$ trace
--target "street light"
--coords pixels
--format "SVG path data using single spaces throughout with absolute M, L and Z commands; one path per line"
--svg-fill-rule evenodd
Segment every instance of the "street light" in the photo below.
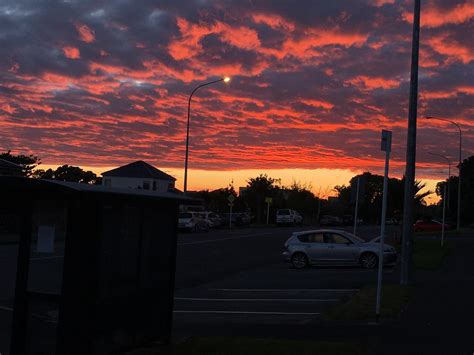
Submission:
M 457 229 L 459 232 L 460 228 L 460 224 L 461 202 L 461 173 L 462 151 L 462 132 L 461 128 L 459 124 L 455 122 L 450 120 L 437 117 L 430 116 L 426 116 L 425 119 L 431 119 L 438 120 L 450 123 L 456 126 L 459 131 L 459 163 L 458 170 L 459 168 L 458 181 L 458 190 L 457 211 Z
M 188 104 L 187 126 L 186 137 L 186 142 L 185 161 L 184 182 L 184 194 L 186 194 L 187 190 L 187 181 L 188 159 L 189 137 L 190 115 L 191 101 L 192 97 L 197 90 L 205 86 L 217 83 L 223 81 L 224 83 L 228 83 L 230 81 L 230 77 L 223 77 L 223 78 L 205 83 L 198 86 L 192 91 L 189 97 Z
M 447 206 L 448 210 L 450 209 L 449 205 L 450 205 L 449 199 L 450 193 L 450 179 L 451 163 L 449 159 L 449 158 L 440 154 L 429 152 L 428 153 L 428 154 L 439 157 L 445 159 L 448 163 L 448 170 L 447 189 L 447 196 L 444 197 L 447 199 Z

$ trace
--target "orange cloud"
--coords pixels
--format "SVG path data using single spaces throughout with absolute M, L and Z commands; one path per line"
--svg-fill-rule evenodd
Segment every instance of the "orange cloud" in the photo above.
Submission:
M 80 57 L 80 52 L 78 48 L 69 46 L 67 46 L 62 48 L 64 54 L 67 58 L 72 59 L 79 59 Z
M 84 24 L 77 24 L 75 25 L 77 32 L 78 30 L 79 38 L 80 40 L 87 43 L 91 43 L 95 41 L 95 35 L 94 31 Z
M 442 9 L 438 8 L 433 5 L 429 6 L 425 9 L 422 10 L 421 23 L 422 27 L 437 27 L 442 26 L 448 24 L 459 24 L 464 23 L 468 21 L 474 17 L 474 4 L 472 1 L 468 1 L 462 4 L 458 4 L 450 9 Z M 411 23 L 413 20 L 413 13 L 406 12 L 403 16 L 406 21 Z
M 386 79 L 382 77 L 372 77 L 361 75 L 354 78 L 345 81 L 345 84 L 351 84 L 361 89 L 369 89 L 369 90 L 381 88 L 386 89 L 398 88 L 400 84 L 400 80 L 390 79 Z
M 474 59 L 474 47 L 470 47 L 464 46 L 449 37 L 449 33 L 445 33 L 435 37 L 430 38 L 426 40 L 427 44 L 435 51 L 441 54 L 446 55 L 456 60 L 462 61 L 465 65 L 469 63 Z
M 287 31 L 292 31 L 296 28 L 294 23 L 287 20 L 280 16 L 272 14 L 266 14 L 262 13 L 260 14 L 256 14 L 252 15 L 252 18 L 254 22 L 258 24 L 262 23 L 265 24 L 274 29 L 281 29 Z

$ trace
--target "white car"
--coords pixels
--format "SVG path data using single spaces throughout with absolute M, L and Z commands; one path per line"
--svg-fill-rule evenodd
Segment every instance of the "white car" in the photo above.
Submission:
M 276 224 L 278 225 L 291 224 L 295 225 L 296 224 L 301 224 L 302 222 L 302 217 L 297 211 L 290 209 L 280 209 L 277 211 L 276 218 Z
M 178 229 L 181 231 L 191 231 L 195 232 L 202 231 L 208 231 L 209 227 L 208 223 L 203 219 L 199 212 L 181 212 L 178 216 Z
M 200 215 L 208 225 L 211 228 L 215 228 L 221 226 L 223 222 L 222 223 L 222 218 L 217 214 L 213 212 L 207 211 L 203 211 L 205 212 L 199 212 Z

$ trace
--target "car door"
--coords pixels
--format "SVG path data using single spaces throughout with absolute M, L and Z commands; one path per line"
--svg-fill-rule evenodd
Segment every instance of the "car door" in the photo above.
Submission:
M 325 232 L 324 235 L 325 243 L 328 249 L 328 257 L 329 261 L 337 263 L 350 263 L 355 262 L 357 258 L 358 252 L 357 246 L 350 240 L 341 234 L 334 232 Z
M 324 233 L 310 233 L 305 235 L 305 240 L 306 252 L 309 258 L 312 263 L 316 263 L 325 262 L 327 257 L 328 251 L 327 245 L 324 242 Z

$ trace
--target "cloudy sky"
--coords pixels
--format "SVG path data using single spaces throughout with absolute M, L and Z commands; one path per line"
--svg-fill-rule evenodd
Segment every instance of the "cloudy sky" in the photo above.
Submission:
M 318 186 L 339 182 L 364 169 L 382 174 L 383 156 L 379 146 L 381 128 L 393 130 L 392 174 L 399 176 L 404 171 L 411 43 L 413 0 L 264 1 L 144 0 L 91 1 L 87 0 L 1 0 L 0 5 L 0 149 L 40 155 L 45 165 L 73 164 L 92 168 L 99 172 L 107 168 L 142 159 L 180 177 L 184 161 L 187 99 L 192 89 L 201 83 L 225 76 L 233 77 L 229 84 L 219 83 L 199 90 L 193 99 L 190 150 L 190 188 L 225 186 L 231 178 L 240 179 L 252 172 L 264 172 Z M 463 126 L 465 157 L 474 153 L 474 45 L 472 39 L 474 24 L 474 2 L 467 0 L 422 0 L 417 176 L 426 179 L 441 179 L 445 163 L 427 152 L 438 152 L 456 160 L 458 142 L 455 127 L 445 123 L 420 119 L 427 115 L 456 120 Z

